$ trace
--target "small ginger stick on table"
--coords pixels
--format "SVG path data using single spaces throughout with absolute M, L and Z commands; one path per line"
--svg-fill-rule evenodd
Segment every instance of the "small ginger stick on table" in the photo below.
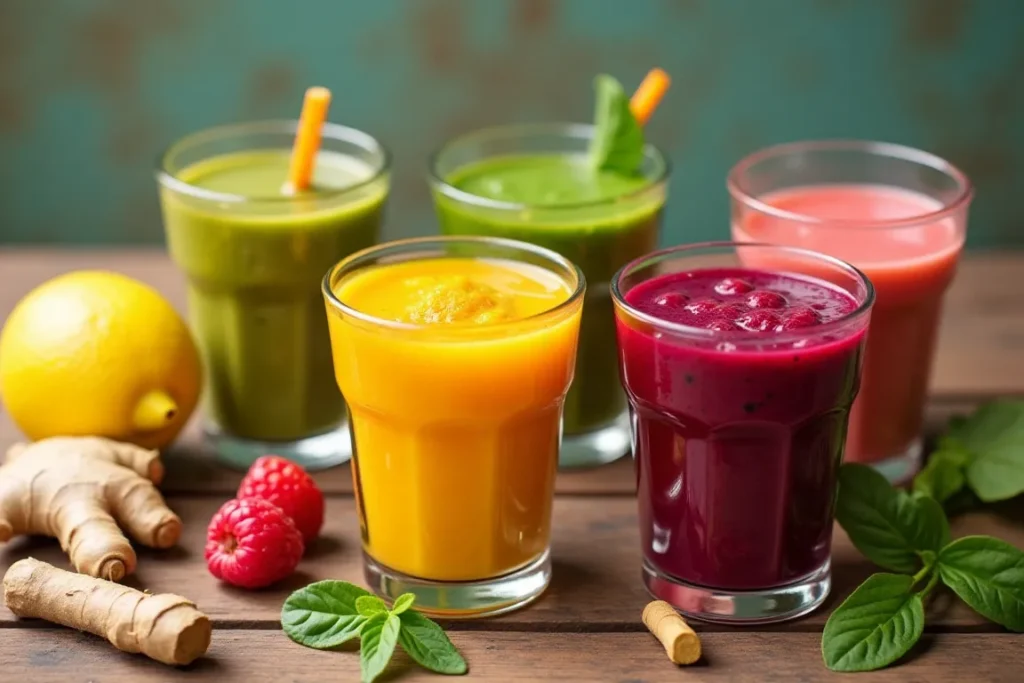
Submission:
M 700 640 L 695 632 L 669 603 L 659 600 L 648 603 L 643 612 L 642 617 L 643 622 L 655 637 L 662 643 L 670 660 L 676 664 L 686 665 L 694 663 L 700 659 L 702 653 Z

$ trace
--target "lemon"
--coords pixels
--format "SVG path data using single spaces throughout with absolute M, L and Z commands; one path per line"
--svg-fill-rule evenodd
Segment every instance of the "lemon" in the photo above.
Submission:
M 202 364 L 189 330 L 172 306 L 152 288 L 126 276 L 104 271 L 76 271 L 55 278 L 34 289 L 17 304 L 0 333 L 0 395 L 15 424 L 32 440 L 55 436 L 97 435 L 134 443 L 151 449 L 165 446 L 177 436 L 197 404 L 202 384 Z

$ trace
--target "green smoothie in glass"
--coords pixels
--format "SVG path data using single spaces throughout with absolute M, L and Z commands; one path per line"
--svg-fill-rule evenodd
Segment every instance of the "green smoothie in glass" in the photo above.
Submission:
M 595 138 L 605 134 L 600 114 L 597 126 L 581 124 L 542 124 L 489 128 L 452 140 L 433 156 L 430 172 L 437 214 L 444 234 L 497 236 L 535 243 L 559 252 L 582 268 L 589 284 L 583 311 L 575 376 L 564 406 L 564 436 L 559 465 L 566 467 L 594 465 L 616 460 L 629 450 L 629 429 L 626 403 L 619 380 L 614 315 L 609 285 L 614 273 L 629 261 L 656 249 L 670 166 L 664 154 L 641 140 L 635 143 L 634 168 L 602 168 L 593 162 Z
M 217 455 L 231 464 L 246 468 L 257 456 L 272 452 L 292 459 L 311 469 L 342 463 L 351 455 L 343 398 L 337 393 L 320 287 L 321 278 L 337 260 L 376 243 L 388 186 L 388 155 L 382 146 L 368 134 L 326 123 L 310 187 L 297 193 L 285 190 L 296 123 L 268 122 L 221 127 L 191 135 L 172 146 L 163 157 L 158 175 L 166 235 L 172 258 L 187 276 L 189 317 L 207 367 L 207 430 Z

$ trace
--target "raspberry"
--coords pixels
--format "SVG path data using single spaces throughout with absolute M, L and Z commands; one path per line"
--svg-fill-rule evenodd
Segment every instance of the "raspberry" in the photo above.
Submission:
M 732 295 L 748 293 L 754 289 L 752 285 L 746 281 L 739 278 L 727 277 L 715 285 L 714 290 L 721 295 Z
M 718 302 L 711 300 L 700 300 L 687 304 L 684 309 L 695 316 L 703 316 L 709 314 L 717 308 Z
M 755 309 L 777 309 L 784 308 L 788 302 L 784 296 L 776 292 L 764 290 L 751 292 L 746 298 L 746 302 L 749 307 Z
M 741 316 L 747 313 L 750 310 L 738 303 L 726 303 L 718 306 L 714 311 L 715 315 L 722 319 L 734 321 Z
M 655 304 L 672 308 L 680 308 L 688 302 L 689 298 L 680 293 L 674 292 L 667 292 L 660 295 L 655 299 Z
M 766 310 L 753 310 L 736 321 L 739 326 L 745 330 L 757 332 L 762 332 L 775 329 L 780 323 L 778 316 Z
M 293 521 L 302 534 L 307 545 L 317 537 L 323 524 L 324 514 L 324 501 L 323 494 L 313 480 L 302 467 L 284 458 L 273 455 L 261 457 L 255 461 L 242 481 L 237 494 L 238 498 L 254 497 L 266 500 L 280 507 Z
M 801 307 L 793 309 L 784 317 L 780 326 L 779 331 L 788 331 L 813 326 L 818 324 L 820 320 L 819 314 L 811 308 Z
M 714 331 L 732 331 L 740 329 L 733 321 L 724 319 L 716 319 L 705 325 L 705 328 Z
M 208 525 L 205 557 L 209 571 L 217 578 L 240 587 L 253 589 L 267 586 L 288 576 L 295 570 L 304 551 L 302 536 L 292 520 L 277 506 L 267 501 L 255 498 L 229 500 L 215 514 Z

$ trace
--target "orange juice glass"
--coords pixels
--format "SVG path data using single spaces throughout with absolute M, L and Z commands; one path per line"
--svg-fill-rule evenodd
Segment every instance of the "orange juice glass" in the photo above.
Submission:
M 727 185 L 732 197 L 732 231 L 735 241 L 765 242 L 808 249 L 831 255 L 854 265 L 870 278 L 876 293 L 860 389 L 852 410 L 846 446 L 846 460 L 871 464 L 895 482 L 913 477 L 921 462 L 924 407 L 945 291 L 952 282 L 965 239 L 968 209 L 974 193 L 969 179 L 949 162 L 923 151 L 889 143 L 839 140 L 798 142 L 764 149 L 739 162 L 731 171 Z
M 353 474 L 364 548 L 364 572 L 368 584 L 386 599 L 411 591 L 420 610 L 447 617 L 475 616 L 512 610 L 540 596 L 550 581 L 549 541 L 554 481 L 560 444 L 563 404 L 573 373 L 585 283 L 579 268 L 554 252 L 522 242 L 494 238 L 450 237 L 403 240 L 364 250 L 338 263 L 323 282 L 337 383 L 350 409 Z

